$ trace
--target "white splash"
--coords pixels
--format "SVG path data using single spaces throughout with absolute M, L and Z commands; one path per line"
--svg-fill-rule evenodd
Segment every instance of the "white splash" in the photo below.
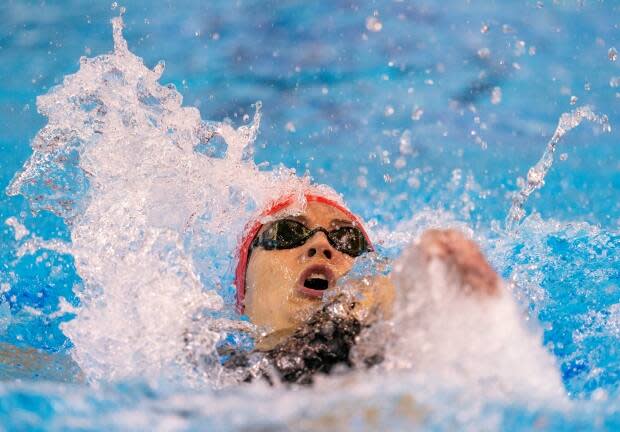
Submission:
M 17 219 L 16 217 L 10 217 L 5 220 L 5 224 L 13 229 L 14 233 L 14 237 L 17 242 L 24 237 L 29 234 L 29 230 L 21 223 Z
M 544 185 L 544 180 L 553 163 L 556 146 L 567 132 L 580 125 L 584 119 L 599 124 L 604 132 L 610 132 L 611 128 L 606 115 L 600 116 L 594 113 L 589 106 L 582 106 L 568 113 L 563 113 L 560 118 L 557 127 L 544 152 L 540 160 L 528 170 L 526 182 L 520 191 L 514 195 L 512 205 L 506 219 L 506 226 L 509 232 L 520 222 L 525 215 L 524 205 L 530 195 L 536 190 L 540 188 Z
M 503 287 L 499 297 L 484 297 L 465 293 L 455 270 L 442 261 L 435 259 L 428 262 L 415 246 L 410 246 L 395 264 L 392 279 L 397 287 L 398 296 L 393 326 L 397 331 L 388 353 L 388 368 L 409 369 L 427 375 L 427 380 L 465 389 L 478 398 L 529 400 L 533 398 L 561 403 L 564 398 L 564 390 L 557 366 L 552 355 L 543 348 L 540 334 L 534 334 L 524 326 L 524 319 L 509 292 Z
M 183 378 L 189 374 L 183 358 L 184 333 L 206 314 L 222 308 L 231 291 L 230 262 L 236 246 L 237 236 L 252 213 L 279 194 L 292 193 L 308 186 L 308 179 L 298 179 L 290 170 L 260 171 L 252 161 L 244 159 L 256 137 L 260 120 L 260 103 L 252 123 L 236 128 L 229 124 L 203 122 L 196 107 L 182 107 L 182 98 L 172 85 L 162 86 L 158 82 L 164 70 L 162 61 L 152 70 L 146 68 L 141 59 L 130 52 L 122 35 L 123 21 L 120 17 L 113 19 L 114 52 L 90 59 L 81 58 L 79 72 L 65 77 L 63 83 L 37 99 L 38 110 L 49 119 L 32 142 L 34 153 L 7 190 L 10 195 L 20 193 L 28 198 L 34 210 L 50 210 L 64 217 L 71 229 L 71 245 L 55 245 L 74 256 L 77 272 L 84 282 L 76 293 L 80 303 L 75 319 L 63 324 L 62 329 L 75 345 L 71 354 L 90 381 L 119 379 L 131 376 Z M 223 158 L 208 157 L 197 150 L 218 135 L 226 141 L 227 151 Z M 220 334 L 205 329 L 200 338 L 206 352 L 212 352 Z M 32 241 L 24 245 L 22 254 L 50 244 Z M 212 375 L 219 375 L 215 365 Z

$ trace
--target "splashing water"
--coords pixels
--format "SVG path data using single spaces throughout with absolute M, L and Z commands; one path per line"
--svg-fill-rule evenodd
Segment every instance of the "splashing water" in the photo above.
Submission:
M 65 77 L 62 84 L 37 100 L 38 109 L 49 121 L 33 140 L 33 155 L 9 187 L 9 193 L 27 196 L 34 210 L 49 210 L 65 218 L 71 229 L 71 243 L 49 243 L 33 237 L 20 248 L 20 254 L 31 253 L 44 246 L 73 256 L 83 284 L 75 289 L 80 305 L 74 310 L 76 317 L 61 326 L 74 345 L 71 354 L 90 382 L 104 382 L 132 377 L 167 378 L 192 385 L 222 386 L 234 381 L 215 361 L 208 362 L 221 335 L 211 324 L 213 317 L 232 318 L 231 258 L 246 221 L 276 195 L 300 192 L 310 186 L 307 178 L 298 178 L 292 170 L 260 171 L 249 156 L 260 125 L 260 102 L 252 122 L 237 128 L 228 123 L 204 122 L 195 108 L 183 107 L 181 95 L 171 86 L 162 86 L 158 82 L 165 68 L 161 61 L 151 71 L 128 48 L 122 34 L 123 20 L 114 18 L 114 52 L 90 59 L 81 59 L 79 72 Z M 527 396 L 530 392 L 562 402 L 563 388 L 553 361 L 540 343 L 540 335 L 527 332 L 508 293 L 495 304 L 475 304 L 454 293 L 455 282 L 443 279 L 446 270 L 434 268 L 427 273 L 407 254 L 395 272 L 402 295 L 396 315 L 387 326 L 417 330 L 395 335 L 380 326 L 379 339 L 392 335 L 389 357 L 378 373 L 362 371 L 349 378 L 326 378 L 313 389 L 294 397 L 280 389 L 269 393 L 258 384 L 233 393 L 234 404 L 223 405 L 228 409 L 252 404 L 241 421 L 252 426 L 261 401 L 275 396 L 290 403 L 277 412 L 276 418 L 299 414 L 314 400 L 318 414 L 333 414 L 333 403 L 320 405 L 326 392 L 336 404 L 358 399 L 360 394 L 411 398 L 412 389 L 439 413 L 446 399 L 431 400 L 439 389 L 452 386 L 470 397 L 474 405 L 491 397 Z M 472 228 L 448 215 L 429 210 L 419 212 L 411 221 L 401 223 L 393 234 L 380 227 L 376 228 L 385 249 L 400 249 L 430 226 L 455 226 L 473 236 Z M 200 332 L 193 356 L 204 361 L 199 370 L 187 362 L 185 333 L 198 327 Z M 226 152 L 219 158 L 200 151 L 219 137 L 226 142 Z M 204 413 L 218 405 L 220 393 L 199 398 Z M 435 281 L 435 290 L 420 290 L 417 281 L 422 276 Z M 556 142 L 572 127 L 566 119 Z M 329 187 L 320 186 L 321 193 L 339 199 Z M 532 353 L 527 363 L 519 360 L 522 352 Z M 465 412 L 471 406 L 460 400 Z
M 592 111 L 591 107 L 587 106 L 582 106 L 568 113 L 562 113 L 555 131 L 539 161 L 528 170 L 526 182 L 519 192 L 514 195 L 510 209 L 506 219 L 506 226 L 508 231 L 512 231 L 525 215 L 524 206 L 529 196 L 536 190 L 541 188 L 544 184 L 544 180 L 553 163 L 556 147 L 567 132 L 580 125 L 584 119 L 599 124 L 604 132 L 612 132 L 606 115 L 599 116 Z
M 183 350 L 183 333 L 206 311 L 220 310 L 230 295 L 229 262 L 236 245 L 236 238 L 226 233 L 240 233 L 250 214 L 278 194 L 290 193 L 308 186 L 308 179 L 298 179 L 291 170 L 282 169 L 264 173 L 244 157 L 256 137 L 260 120 L 260 103 L 256 104 L 253 122 L 235 129 L 231 124 L 202 122 L 197 108 L 181 107 L 182 98 L 172 85 L 163 86 L 157 83 L 165 68 L 162 61 L 152 70 L 146 68 L 141 59 L 130 52 L 122 35 L 123 20 L 119 17 L 113 19 L 114 53 L 89 59 L 82 57 L 78 73 L 65 77 L 63 84 L 37 99 L 37 107 L 49 120 L 33 141 L 33 155 L 8 188 L 8 194 L 21 193 L 29 199 L 34 210 L 50 210 L 63 217 L 71 226 L 71 244 L 65 246 L 74 257 L 77 271 L 84 283 L 76 292 L 80 304 L 76 318 L 64 324 L 62 329 L 75 345 L 72 355 L 90 381 L 136 376 L 184 376 L 179 355 Z M 227 144 L 226 154 L 220 158 L 206 156 L 195 149 L 208 144 L 214 136 L 221 136 Z M 205 331 L 202 339 L 204 349 L 209 353 L 218 338 L 217 333 Z M 32 239 L 22 248 L 26 254 L 47 245 Z

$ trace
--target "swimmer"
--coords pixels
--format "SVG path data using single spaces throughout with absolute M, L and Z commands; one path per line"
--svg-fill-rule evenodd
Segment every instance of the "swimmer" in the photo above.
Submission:
M 338 289 L 338 282 L 350 272 L 358 258 L 375 250 L 361 220 L 336 200 L 314 191 L 299 196 L 285 196 L 275 201 L 254 221 L 247 225 L 237 253 L 235 279 L 237 311 L 246 315 L 253 324 L 265 330 L 255 343 L 255 353 L 260 352 L 278 372 L 282 381 L 308 384 L 316 372 L 328 373 L 337 364 L 351 365 L 349 355 L 361 331 L 378 320 L 391 317 L 395 296 L 395 288 L 390 276 L 377 275 L 347 281 L 349 295 L 329 296 Z M 494 296 L 500 292 L 500 280 L 475 243 L 456 230 L 428 230 L 412 246 L 425 261 L 441 260 L 458 275 L 462 289 L 471 295 Z M 249 366 L 248 356 L 237 353 L 227 362 L 230 367 Z M 376 353 L 363 360 L 368 367 L 381 361 L 381 355 Z M 267 376 L 263 367 L 255 376 Z

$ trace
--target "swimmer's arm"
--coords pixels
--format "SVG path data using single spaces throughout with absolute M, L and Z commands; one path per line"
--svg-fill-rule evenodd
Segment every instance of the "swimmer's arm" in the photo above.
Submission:
M 429 229 L 423 233 L 419 240 L 411 244 L 404 252 L 400 259 L 401 263 L 415 271 L 426 272 L 433 261 L 443 262 L 444 266 L 451 269 L 453 274 L 458 276 L 460 286 L 465 294 L 486 297 L 497 296 L 501 294 L 501 279 L 485 257 L 477 243 L 458 230 L 452 229 Z
M 440 260 L 455 269 L 460 279 L 460 285 L 466 294 L 487 297 L 492 297 L 500 295 L 501 289 L 501 280 L 475 242 L 459 231 L 452 229 L 439 230 L 432 229 L 425 232 L 418 241 L 410 245 L 408 249 L 416 249 L 417 255 L 425 264 L 425 268 L 431 260 Z M 355 288 L 359 295 L 359 299 L 354 310 L 358 318 L 363 322 L 370 323 L 379 318 L 392 318 L 395 296 L 395 287 L 390 277 L 381 275 L 362 278 L 353 282 Z M 411 268 L 416 268 L 416 263 L 411 262 Z M 405 251 L 404 256 L 410 255 Z

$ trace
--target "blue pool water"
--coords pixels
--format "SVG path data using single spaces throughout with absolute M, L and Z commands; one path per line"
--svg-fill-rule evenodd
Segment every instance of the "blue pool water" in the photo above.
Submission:
M 425 381 L 423 376 L 396 371 L 385 376 L 325 379 L 317 388 L 293 392 L 259 386 L 213 388 L 206 379 L 183 377 L 168 367 L 171 346 L 159 344 L 196 290 L 215 291 L 229 301 L 229 255 L 237 233 L 195 229 L 215 219 L 215 204 L 210 203 L 183 244 L 201 280 L 198 288 L 180 277 L 179 290 L 152 300 L 127 291 L 133 276 L 179 276 L 146 261 L 124 271 L 114 259 L 131 251 L 123 232 L 134 229 L 101 214 L 112 206 L 133 209 L 142 196 L 163 207 L 146 218 L 145 227 L 173 229 L 178 221 L 164 216 L 195 202 L 254 193 L 232 170 L 245 170 L 218 158 L 222 141 L 204 150 L 217 161 L 203 170 L 190 159 L 174 159 L 180 166 L 193 168 L 200 181 L 181 190 L 172 157 L 149 140 L 148 128 L 120 122 L 128 147 L 97 153 L 97 145 L 115 147 L 107 138 L 79 143 L 88 152 L 89 175 L 77 168 L 78 152 L 67 151 L 58 172 L 40 160 L 41 173 L 16 194 L 0 196 L 0 425 L 6 429 L 261 430 L 408 430 L 414 426 L 435 430 L 469 429 L 512 430 L 613 430 L 620 427 L 620 259 L 620 162 L 616 128 L 620 111 L 619 6 L 611 2 L 542 0 L 500 2 L 452 0 L 443 2 L 371 1 L 303 2 L 219 1 L 203 2 L 135 1 L 123 3 L 127 47 L 151 69 L 163 58 L 166 66 L 159 83 L 174 84 L 186 107 L 196 107 L 204 121 L 230 121 L 236 127 L 249 123 L 260 100 L 263 114 L 252 157 L 263 173 L 281 164 L 339 191 L 353 210 L 368 220 L 385 254 L 395 256 L 424 226 L 455 225 L 470 228 L 497 270 L 513 284 L 511 292 L 556 362 L 568 400 L 543 400 L 533 393 L 505 398 L 486 397 L 479 382 L 466 386 Z M 29 160 L 48 118 L 37 112 L 37 99 L 80 70 L 79 79 L 39 102 L 39 108 L 58 121 L 82 128 L 63 100 L 91 92 L 86 59 L 114 51 L 111 21 L 121 8 L 104 1 L 92 6 L 70 0 L 53 2 L 7 1 L 0 6 L 0 187 L 4 192 Z M 525 203 L 526 218 L 514 232 L 504 230 L 512 194 L 520 189 L 529 168 L 539 160 L 562 114 L 586 105 L 610 120 L 611 134 L 587 120 L 563 137 L 542 188 L 534 192 Z M 165 122 L 162 99 L 176 97 L 146 79 L 145 109 L 112 104 L 132 79 L 146 73 L 141 64 L 128 62 L 127 69 L 98 88 L 110 97 L 109 111 L 136 116 L 151 112 L 155 122 Z M 185 263 L 158 237 L 154 247 L 176 269 Z M 134 326 L 144 333 L 144 344 L 129 350 L 121 340 Z M 192 117 L 171 102 L 171 124 Z M 236 188 L 222 192 L 216 184 L 228 178 Z M 99 101 L 83 100 L 84 111 L 91 112 Z M 127 306 L 138 298 L 148 307 L 134 310 Z M 89 299 L 104 298 L 101 310 Z M 148 315 L 157 308 L 168 316 Z M 46 178 L 62 186 L 53 190 Z

